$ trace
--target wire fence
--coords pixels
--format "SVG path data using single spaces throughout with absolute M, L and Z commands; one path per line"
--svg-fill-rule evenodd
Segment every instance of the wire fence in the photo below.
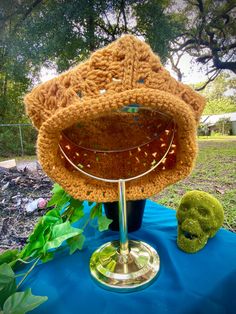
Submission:
M 3 157 L 19 156 L 28 155 L 33 155 L 36 153 L 35 148 L 37 136 L 37 132 L 31 124 L 0 124 L 0 156 Z

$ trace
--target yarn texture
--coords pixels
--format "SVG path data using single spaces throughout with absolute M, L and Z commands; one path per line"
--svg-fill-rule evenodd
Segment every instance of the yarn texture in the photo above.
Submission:
M 172 118 L 176 126 L 174 142 L 175 149 L 174 156 L 167 156 L 167 162 L 170 161 L 166 167 L 158 167 L 143 177 L 126 183 L 126 196 L 127 200 L 143 199 L 151 196 L 161 191 L 167 186 L 185 178 L 192 171 L 197 152 L 196 132 L 199 120 L 205 104 L 204 98 L 189 87 L 175 80 L 162 65 L 158 56 L 154 54 L 147 44 L 131 35 L 126 35 L 106 47 L 94 52 L 88 60 L 53 79 L 41 84 L 33 89 L 30 93 L 25 96 L 26 111 L 31 119 L 33 124 L 39 131 L 37 143 L 37 152 L 39 161 L 47 175 L 58 183 L 72 196 L 79 199 L 100 202 L 109 202 L 118 200 L 117 184 L 113 183 L 98 181 L 70 168 L 65 162 L 60 154 L 59 145 L 62 140 L 62 135 L 65 130 L 69 130 L 76 124 L 98 119 L 102 116 L 107 115 L 130 104 L 136 104 L 156 110 L 165 114 Z M 114 167 L 114 163 L 108 160 L 107 168 Z

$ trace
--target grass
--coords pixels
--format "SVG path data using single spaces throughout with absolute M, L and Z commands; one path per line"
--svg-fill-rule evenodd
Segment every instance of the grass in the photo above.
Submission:
M 191 176 L 167 188 L 152 199 L 160 204 L 177 210 L 181 197 L 188 191 L 193 190 L 201 190 L 209 193 L 216 197 L 223 205 L 225 213 L 224 227 L 232 231 L 236 232 L 236 137 L 226 137 L 225 139 L 221 137 L 220 139 L 199 139 L 199 151 L 196 164 Z
M 5 157 L 1 157 L 0 155 L 0 161 L 8 160 L 13 159 L 14 159 L 19 162 L 20 161 L 33 161 L 37 159 L 38 158 L 34 155 L 28 156 L 30 155 L 26 155 L 24 156 L 17 156 Z
M 206 140 L 227 140 L 231 141 L 232 140 L 236 140 L 236 135 L 213 135 L 209 136 L 200 136 L 198 137 L 199 141 Z

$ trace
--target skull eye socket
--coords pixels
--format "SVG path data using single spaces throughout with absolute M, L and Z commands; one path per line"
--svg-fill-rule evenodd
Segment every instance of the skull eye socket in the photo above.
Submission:
M 184 212 L 187 212 L 188 210 L 188 205 L 187 205 L 183 203 L 183 204 L 180 205 L 180 209 Z
M 205 217 L 209 216 L 209 211 L 205 208 L 202 207 L 198 208 L 198 211 L 201 216 Z

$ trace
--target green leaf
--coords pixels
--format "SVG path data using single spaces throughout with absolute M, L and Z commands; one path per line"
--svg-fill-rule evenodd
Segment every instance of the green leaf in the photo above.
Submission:
M 4 304 L 3 309 L 3 313 L 6 314 L 23 314 L 28 312 L 34 309 L 49 299 L 45 296 L 36 296 L 32 295 L 31 290 L 32 289 L 27 289 L 26 291 L 22 292 L 16 292 L 7 299 Z
M 42 253 L 44 245 L 45 245 L 46 241 L 44 233 L 45 233 L 46 229 L 48 229 L 48 226 L 43 227 L 42 225 L 38 225 L 36 231 L 35 229 L 29 238 L 29 244 L 28 242 L 18 256 L 23 259 L 32 256 L 40 255 Z
M 11 249 L 13 250 L 8 250 L 0 254 L 0 265 L 2 265 L 4 263 L 9 263 L 14 261 L 18 258 L 19 252 L 17 249 Z
M 57 194 L 52 195 L 52 196 L 48 202 L 47 205 L 47 207 L 56 206 L 58 203 L 62 198 L 64 194 L 64 190 L 63 192 L 61 192 Z
M 112 220 L 107 218 L 106 216 L 99 216 L 98 219 L 98 229 L 99 231 L 103 231 L 107 230 L 109 226 L 112 222 Z
M 33 232 L 28 239 L 28 243 L 23 249 L 20 254 L 21 259 L 22 258 L 26 258 L 30 256 L 37 256 L 43 253 L 43 250 L 44 246 L 47 242 L 50 237 L 51 231 L 51 230 L 55 224 L 61 224 L 63 221 L 58 210 L 54 209 L 49 211 L 48 210 L 47 214 L 42 217 L 42 218 L 36 226 Z
M 62 219 L 58 210 L 54 209 L 52 210 L 50 210 L 47 214 L 42 217 L 42 224 L 45 226 L 49 226 L 57 223 L 61 223 L 62 221 Z
M 44 246 L 44 252 L 45 252 L 50 249 L 59 247 L 62 243 L 64 241 L 70 238 L 80 234 L 84 230 L 76 228 L 75 228 L 71 226 L 69 221 L 67 221 L 64 223 L 53 226 L 52 231 L 52 233 L 50 239 Z
M 69 201 L 70 197 L 71 196 L 67 195 L 64 191 L 63 193 L 61 193 L 53 195 L 49 202 L 48 201 L 47 207 L 55 206 L 60 207 L 61 207 L 66 203 Z
M 71 238 L 67 240 L 67 242 L 70 248 L 70 255 L 74 253 L 77 249 L 80 250 L 83 248 L 84 240 L 85 242 L 85 236 L 82 234 L 78 234 L 80 235 Z
M 15 275 L 11 267 L 6 263 L 5 263 L 0 266 L 0 307 L 1 309 L 6 299 L 12 294 L 16 291 Z
M 69 219 L 71 223 L 73 223 L 77 221 L 83 217 L 84 216 L 83 205 L 79 205 L 81 206 L 76 208 L 75 207 L 71 207 L 70 210 Z
M 52 260 L 54 257 L 54 252 L 48 252 L 42 256 L 41 259 L 42 262 L 45 263 Z
M 79 207 L 83 206 L 83 202 L 79 200 L 72 198 L 71 197 L 70 204 L 73 208 L 79 208 Z
M 30 247 L 30 251 L 34 251 L 35 250 L 43 247 L 45 243 L 44 235 L 43 232 L 39 234 L 37 240 L 35 240 L 31 242 L 28 244 L 27 245 L 29 249 Z
M 64 192 L 63 188 L 58 184 L 56 182 L 53 186 L 52 193 L 55 194 L 62 192 Z
M 47 207 L 55 206 L 60 207 L 62 206 L 70 200 L 70 196 L 57 184 L 54 184 L 54 186 L 52 190 L 53 195 L 52 196 L 48 203 L 47 202 Z
M 36 245 L 33 241 L 32 243 L 28 243 L 23 249 L 21 252 L 19 257 L 24 260 L 26 260 L 30 257 L 35 257 L 41 254 L 43 250 L 43 249 L 40 245 L 39 247 L 37 242 Z
M 100 203 L 98 203 L 91 209 L 90 214 L 90 218 L 93 219 L 97 217 L 102 216 L 102 204 Z
M 42 219 L 40 219 L 38 223 L 36 225 L 33 231 L 29 237 L 27 241 L 30 242 L 31 242 L 37 239 L 40 234 L 44 231 L 44 228 L 42 224 Z

